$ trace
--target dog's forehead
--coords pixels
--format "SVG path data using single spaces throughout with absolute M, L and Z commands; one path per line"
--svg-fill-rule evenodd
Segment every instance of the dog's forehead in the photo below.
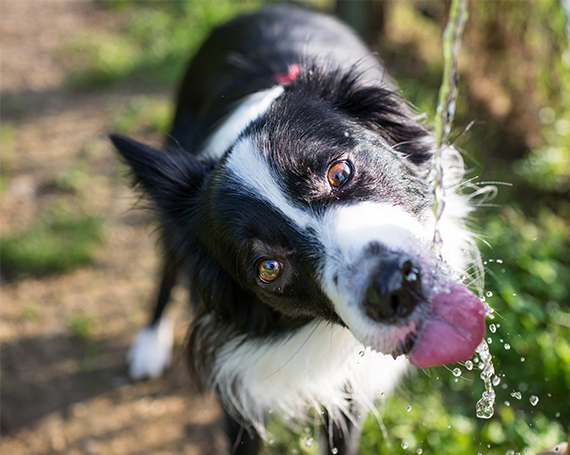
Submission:
M 301 230 L 307 229 L 315 223 L 315 215 L 308 207 L 304 207 L 296 201 L 288 196 L 274 167 L 270 165 L 265 154 L 260 151 L 251 137 L 243 136 L 235 145 L 224 161 L 222 170 L 230 184 L 226 196 L 232 198 L 232 191 L 246 194 L 253 199 L 270 205 L 274 209 L 292 222 Z

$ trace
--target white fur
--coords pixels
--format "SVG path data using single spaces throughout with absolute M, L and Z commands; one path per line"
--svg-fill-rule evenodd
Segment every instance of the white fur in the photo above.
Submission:
M 160 377 L 165 369 L 170 365 L 172 357 L 173 337 L 173 327 L 174 323 L 173 319 L 166 317 L 162 317 L 157 325 L 145 327 L 139 330 L 132 345 L 127 355 L 127 360 L 129 364 L 129 371 L 131 378 L 138 380 L 146 378 L 156 378 Z
M 409 362 L 402 356 L 396 359 L 373 351 L 357 341 L 348 329 L 322 322 L 314 322 L 284 337 L 262 343 L 257 340 L 236 339 L 227 344 L 217 358 L 214 369 L 212 386 L 218 389 L 224 403 L 230 406 L 253 425 L 260 435 L 265 435 L 264 422 L 265 414 L 272 410 L 283 412 L 288 417 L 302 419 L 307 415 L 308 406 L 313 406 L 318 410 L 326 410 L 332 418 L 340 422 L 341 412 L 356 422 L 357 418 L 351 415 L 347 400 L 352 398 L 354 402 L 373 410 L 373 403 L 375 399 L 392 391 L 407 368 Z
M 242 100 L 235 109 L 209 139 L 201 154 L 205 158 L 219 159 L 238 138 L 240 134 L 244 131 L 249 124 L 264 114 L 275 100 L 285 91 L 283 86 L 278 85 L 270 89 L 265 90 L 252 94 Z

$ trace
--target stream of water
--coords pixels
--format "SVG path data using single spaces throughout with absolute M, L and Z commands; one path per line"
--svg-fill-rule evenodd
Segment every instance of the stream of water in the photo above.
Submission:
M 434 235 L 432 243 L 432 248 L 437 258 L 441 256 L 442 239 L 438 227 L 445 205 L 445 191 L 443 183 L 443 174 L 442 151 L 454 117 L 458 90 L 458 83 L 457 62 L 463 29 L 468 17 L 467 0 L 453 0 L 451 6 L 449 20 L 443 35 L 443 45 L 444 71 L 442 84 L 440 89 L 437 109 L 435 117 L 436 150 L 433 170 L 434 178 L 433 189 L 434 193 L 433 210 L 435 221 Z M 492 382 L 495 372 L 487 343 L 483 340 L 477 350 L 480 361 L 481 372 L 480 377 L 484 382 L 485 390 L 476 406 L 476 414 L 478 418 L 489 419 L 494 413 L 495 393 Z

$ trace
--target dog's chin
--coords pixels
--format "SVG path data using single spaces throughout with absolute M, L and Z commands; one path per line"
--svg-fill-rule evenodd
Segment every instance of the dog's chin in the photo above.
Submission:
M 468 360 L 472 356 L 484 337 L 486 311 L 481 301 L 474 293 L 464 286 L 456 283 L 450 283 L 432 295 L 428 302 L 424 302 L 410 317 L 408 321 L 403 321 L 399 324 L 380 324 L 365 316 L 359 321 L 351 320 L 348 325 L 358 339 L 364 344 L 381 353 L 394 356 L 407 355 L 411 364 L 416 367 L 423 368 Z

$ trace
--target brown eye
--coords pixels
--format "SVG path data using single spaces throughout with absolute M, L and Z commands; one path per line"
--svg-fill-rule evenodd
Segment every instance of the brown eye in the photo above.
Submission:
M 283 265 L 281 262 L 271 259 L 263 260 L 258 264 L 258 276 L 262 282 L 268 283 L 272 282 L 278 278 L 281 273 L 283 269 Z
M 341 160 L 343 161 L 338 161 L 331 165 L 328 172 L 328 180 L 331 186 L 336 189 L 339 188 L 349 180 L 352 174 L 352 168 L 348 160 Z

